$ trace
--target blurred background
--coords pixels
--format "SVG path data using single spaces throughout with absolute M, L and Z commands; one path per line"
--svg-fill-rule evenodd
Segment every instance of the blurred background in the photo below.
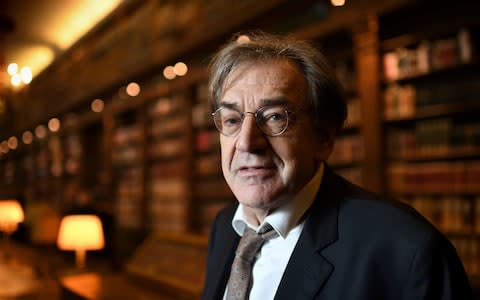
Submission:
M 480 3 L 476 1 L 369 0 L 241 0 L 64 0 L 0 0 L 0 283 L 0 299 L 198 299 L 201 292 L 209 227 L 216 213 L 228 203 L 235 201 L 221 174 L 218 134 L 212 123 L 207 98 L 207 65 L 213 52 L 235 33 L 258 29 L 312 40 L 331 62 L 348 96 L 349 118 L 337 141 L 329 164 L 343 176 L 368 189 L 395 197 L 412 205 L 449 237 L 459 253 L 475 289 L 480 289 L 480 104 Z M 62 236 L 75 237 L 66 241 Z

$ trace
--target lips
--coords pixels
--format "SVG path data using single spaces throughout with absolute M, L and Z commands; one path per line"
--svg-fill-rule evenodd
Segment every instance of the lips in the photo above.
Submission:
M 270 165 L 254 165 L 250 166 L 242 166 L 237 169 L 237 174 L 241 176 L 257 176 L 264 175 L 273 171 L 274 167 Z

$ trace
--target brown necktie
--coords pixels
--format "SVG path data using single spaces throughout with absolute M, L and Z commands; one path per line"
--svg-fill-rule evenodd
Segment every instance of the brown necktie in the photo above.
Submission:
M 253 262 L 257 252 L 265 241 L 275 236 L 277 234 L 269 224 L 268 224 L 261 229 L 259 234 L 247 227 L 238 245 L 232 266 L 227 290 L 227 300 L 241 300 L 248 299 L 249 295 L 250 281 Z

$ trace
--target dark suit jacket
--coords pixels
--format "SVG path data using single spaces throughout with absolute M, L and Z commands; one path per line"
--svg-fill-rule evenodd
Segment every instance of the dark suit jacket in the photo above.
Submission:
M 327 167 L 315 201 L 306 213 L 305 226 L 291 257 L 276 293 L 275 300 L 312 299 L 352 300 L 429 299 L 472 299 L 472 292 L 462 264 L 450 242 L 419 214 L 411 208 L 399 202 L 384 199 L 360 189 L 335 174 Z M 239 237 L 233 230 L 231 223 L 237 204 L 228 207 L 219 213 L 212 227 L 208 251 L 207 274 L 202 299 L 207 300 L 222 299 Z

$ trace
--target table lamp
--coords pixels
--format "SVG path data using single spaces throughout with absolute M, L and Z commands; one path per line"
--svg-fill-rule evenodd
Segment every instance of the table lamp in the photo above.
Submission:
M 19 223 L 24 222 L 24 213 L 22 208 L 18 201 L 11 199 L 6 200 L 0 200 L 0 231 L 5 232 L 9 237 L 17 228 Z
M 101 250 L 104 246 L 104 237 L 101 220 L 96 215 L 70 215 L 62 218 L 60 225 L 59 233 L 57 239 L 57 245 L 59 249 L 66 250 L 74 250 L 76 255 L 76 264 L 79 269 L 83 269 L 85 267 L 86 253 L 87 250 Z

